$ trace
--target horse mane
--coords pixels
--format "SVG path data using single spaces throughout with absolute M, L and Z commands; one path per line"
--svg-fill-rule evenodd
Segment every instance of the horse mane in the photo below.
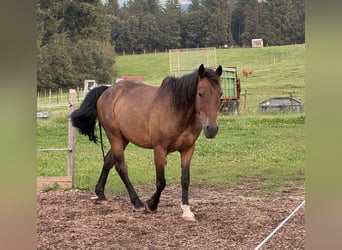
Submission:
M 177 110 L 183 110 L 188 109 L 193 106 L 195 102 L 197 89 L 197 85 L 199 81 L 198 71 L 197 70 L 189 74 L 179 77 L 167 76 L 162 82 L 160 87 L 158 91 L 158 97 L 161 98 L 165 97 L 165 95 L 171 95 L 171 106 Z M 220 77 L 216 74 L 214 70 L 206 68 L 205 71 L 205 77 L 207 77 L 209 81 L 213 86 L 220 85 Z

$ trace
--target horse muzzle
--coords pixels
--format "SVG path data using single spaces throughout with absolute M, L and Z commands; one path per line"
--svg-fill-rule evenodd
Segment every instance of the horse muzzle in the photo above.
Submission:
M 218 131 L 218 126 L 214 125 L 216 126 L 208 125 L 204 125 L 203 128 L 204 133 L 206 137 L 206 138 L 211 139 L 215 137 Z

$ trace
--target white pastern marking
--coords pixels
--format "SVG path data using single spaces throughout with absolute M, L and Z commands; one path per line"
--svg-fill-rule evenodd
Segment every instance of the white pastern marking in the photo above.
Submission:
M 185 205 L 181 204 L 181 207 L 183 212 L 182 217 L 184 220 L 191 221 L 196 221 L 194 214 L 191 212 L 190 207 L 189 205 Z

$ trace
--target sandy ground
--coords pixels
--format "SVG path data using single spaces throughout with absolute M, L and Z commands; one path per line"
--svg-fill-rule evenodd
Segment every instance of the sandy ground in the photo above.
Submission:
M 304 187 L 292 187 L 274 196 L 256 196 L 252 190 L 243 188 L 239 189 L 221 189 L 217 187 L 199 186 L 190 186 L 190 201 L 191 209 L 195 214 L 197 222 L 185 222 L 181 217 L 182 212 L 180 206 L 181 186 L 174 185 L 165 187 L 158 209 L 157 213 L 150 213 L 134 211 L 127 194 L 118 195 L 107 193 L 108 201 L 99 204 L 89 199 L 94 196 L 93 192 L 77 190 L 61 190 L 37 193 L 37 249 L 181 249 L 253 249 L 265 238 L 304 200 Z M 260 249 L 304 249 L 305 237 L 305 229 L 304 216 L 305 208 L 304 206 Z M 152 193 L 151 187 L 145 189 L 141 188 L 137 190 L 143 200 L 147 200 Z

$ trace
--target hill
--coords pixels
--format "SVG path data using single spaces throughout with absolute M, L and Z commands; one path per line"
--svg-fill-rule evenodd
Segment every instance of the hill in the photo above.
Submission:
M 305 105 L 305 97 L 304 93 L 305 89 L 304 75 L 305 69 L 305 44 L 297 45 L 279 46 L 259 48 L 241 48 L 217 49 L 217 64 L 224 66 L 236 66 L 238 69 L 238 76 L 240 77 L 242 90 L 241 95 L 241 103 L 240 110 L 250 113 L 256 112 L 258 104 L 262 101 L 271 97 L 279 97 L 291 95 L 300 101 Z M 169 74 L 169 56 L 167 52 L 162 53 L 118 56 L 115 65 L 119 75 L 143 75 L 145 82 L 154 85 L 159 85 L 163 79 Z M 254 73 L 249 77 L 244 77 L 241 71 L 245 68 Z

